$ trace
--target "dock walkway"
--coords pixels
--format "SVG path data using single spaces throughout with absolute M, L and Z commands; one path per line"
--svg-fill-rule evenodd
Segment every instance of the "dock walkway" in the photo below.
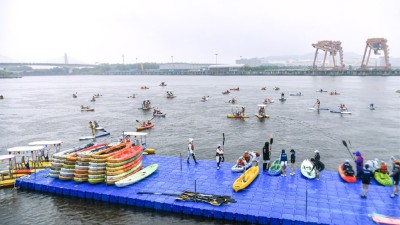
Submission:
M 77 183 L 73 181 L 64 181 L 48 177 L 48 169 L 24 178 L 17 179 L 16 186 L 35 191 L 95 200 L 124 205 L 135 206 L 170 212 L 241 222 L 265 224 L 361 224 L 375 224 L 368 215 L 374 213 L 382 214 L 391 217 L 400 217 L 400 202 L 399 197 L 389 198 L 393 187 L 384 187 L 372 181 L 367 199 L 360 199 L 361 183 L 344 183 L 337 172 L 325 171 L 321 172 L 321 180 L 308 180 L 301 176 L 298 170 L 294 176 L 278 177 L 268 176 L 266 172 L 261 171 L 259 175 L 247 189 L 237 192 L 232 191 L 232 183 L 241 175 L 231 171 L 232 163 L 222 163 L 221 169 L 217 170 L 215 161 L 200 160 L 196 166 L 193 161 L 188 165 L 184 159 L 162 156 L 144 156 L 143 161 L 144 166 L 155 163 L 159 165 L 157 172 L 139 183 L 121 188 L 104 184 Z M 141 191 L 163 193 L 174 193 L 179 194 L 186 190 L 195 191 L 195 179 L 196 181 L 196 191 L 200 193 L 232 196 L 237 202 L 229 205 L 215 206 L 205 203 L 176 201 L 175 197 L 162 195 L 136 194 Z

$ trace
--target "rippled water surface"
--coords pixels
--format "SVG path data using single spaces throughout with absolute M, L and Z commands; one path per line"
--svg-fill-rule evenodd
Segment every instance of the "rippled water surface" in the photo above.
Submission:
M 233 162 L 246 150 L 261 150 L 264 143 L 272 134 L 274 138 L 272 157 L 278 157 L 280 150 L 295 148 L 299 162 L 314 155 L 314 150 L 318 149 L 327 170 L 335 170 L 338 164 L 344 160 L 350 158 L 350 154 L 342 144 L 342 140 L 350 140 L 353 148 L 361 151 L 366 159 L 378 158 L 387 161 L 393 155 L 400 159 L 400 95 L 394 92 L 400 88 L 400 77 L 286 77 L 256 76 L 252 77 L 206 76 L 41 76 L 0 80 L 0 94 L 6 98 L 0 101 L 0 153 L 7 154 L 5 149 L 40 140 L 63 140 L 63 150 L 80 144 L 78 137 L 90 135 L 89 120 L 96 120 L 112 134 L 108 137 L 97 141 L 116 141 L 123 131 L 134 131 L 138 121 L 151 118 L 151 112 L 144 112 L 138 108 L 143 100 L 148 99 L 163 112 L 167 114 L 167 118 L 153 118 L 154 128 L 148 131 L 148 145 L 156 149 L 158 155 L 178 156 L 186 154 L 187 138 L 194 138 L 197 156 L 200 160 L 214 160 L 216 146 L 222 143 L 222 133 L 225 133 L 225 160 Z M 11 189 L 2 189 L 0 193 L 0 215 L 4 223 L 20 224 L 33 223 L 72 223 L 76 224 L 99 223 L 116 223 L 125 224 L 133 221 L 137 224 L 186 224 L 197 223 L 212 224 L 221 222 L 155 213 L 131 208 L 29 192 L 16 191 Z M 257 112 L 257 105 L 265 98 L 279 99 L 281 91 L 285 93 L 287 101 L 283 103 L 278 102 L 268 105 L 267 109 L 270 119 L 260 120 L 253 115 Z M 228 102 L 233 96 L 238 100 L 238 105 L 247 106 L 246 111 L 250 118 L 243 120 L 227 119 L 226 115 L 231 112 L 231 106 Z M 353 114 L 344 116 L 326 111 L 318 112 L 307 109 L 313 106 L 317 98 L 321 100 L 321 106 L 336 109 L 339 104 L 344 103 Z M 330 91 L 337 90 L 341 95 L 333 96 L 315 91 L 320 88 Z M 95 112 L 80 112 L 80 105 L 89 105 L 95 108 Z M 177 97 L 173 99 L 164 98 L 166 90 L 173 90 Z M 241 91 L 233 91 L 228 95 L 222 95 L 222 91 L 239 86 Z M 104 95 L 95 102 L 89 101 L 95 92 Z M 300 91 L 305 95 L 300 97 L 288 95 Z M 373 102 L 377 109 L 372 111 L 366 107 Z M 203 95 L 210 96 L 207 102 L 199 101 Z M 141 90 L 140 86 L 150 86 L 149 90 Z M 134 93 L 138 96 L 134 99 L 126 98 Z M 167 87 L 158 86 L 163 81 L 167 83 Z M 78 92 L 78 98 L 71 98 L 74 92 Z M 280 87 L 279 92 L 271 89 L 276 86 Z M 265 92 L 260 89 L 264 86 L 268 87 Z

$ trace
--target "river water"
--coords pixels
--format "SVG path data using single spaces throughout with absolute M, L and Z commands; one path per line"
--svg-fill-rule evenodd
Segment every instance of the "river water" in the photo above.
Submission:
M 158 155 L 176 156 L 185 155 L 188 139 L 193 137 L 196 150 L 197 158 L 201 160 L 215 160 L 215 148 L 222 143 L 222 133 L 225 133 L 225 161 L 234 162 L 245 151 L 261 151 L 263 144 L 273 135 L 272 158 L 278 157 L 281 149 L 296 149 L 298 165 L 303 159 L 312 157 L 315 150 L 319 150 L 327 170 L 335 171 L 338 163 L 350 158 L 350 152 L 342 145 L 342 140 L 351 141 L 353 150 L 360 150 L 366 159 L 378 158 L 387 162 L 392 155 L 400 159 L 400 95 L 394 92 L 400 88 L 400 77 L 333 77 L 227 76 L 36 76 L 17 79 L 0 79 L 0 95 L 5 96 L 0 102 L 0 154 L 7 154 L 6 149 L 40 140 L 63 140 L 62 150 L 80 145 L 79 137 L 90 135 L 89 121 L 94 120 L 111 132 L 111 136 L 97 141 L 115 141 L 119 139 L 123 131 L 134 131 L 139 121 L 152 118 L 151 112 L 138 110 L 142 101 L 148 99 L 163 112 L 167 114 L 166 118 L 154 118 L 155 127 L 148 131 L 148 146 L 155 148 Z M 0 193 L 0 215 L 3 223 L 17 224 L 38 223 L 48 224 L 61 223 L 75 224 L 104 223 L 126 224 L 135 220 L 135 224 L 190 224 L 194 222 L 205 224 L 219 224 L 225 222 L 191 218 L 139 210 L 132 208 L 30 192 L 2 189 Z M 233 96 L 238 100 L 237 105 L 246 106 L 246 113 L 251 117 L 247 119 L 229 119 L 225 116 L 231 112 L 231 106 L 228 102 Z M 321 100 L 321 106 L 337 110 L 338 104 L 345 104 L 352 115 L 342 115 L 325 111 L 316 112 L 308 109 L 314 105 L 317 99 Z M 277 100 L 267 107 L 270 119 L 260 120 L 253 115 L 257 112 L 257 106 L 267 97 Z M 95 112 L 80 112 L 80 105 L 89 105 L 95 108 Z M 166 90 L 172 90 L 177 97 L 173 99 L 164 98 Z M 241 91 L 233 91 L 228 95 L 222 95 L 222 91 L 239 86 Z M 340 95 L 316 92 L 320 88 L 330 91 L 336 90 Z M 282 91 L 288 100 L 283 103 L 277 101 Z M 102 96 L 95 102 L 90 102 L 91 97 L 99 92 Z M 300 91 L 305 95 L 300 97 L 289 95 Z M 209 96 L 209 101 L 200 102 L 201 96 Z M 370 103 L 374 103 L 376 110 L 371 110 L 367 108 Z M 158 86 L 163 80 L 169 86 L 163 87 Z M 151 89 L 141 91 L 140 86 L 146 86 Z M 71 98 L 74 92 L 78 92 L 78 98 Z M 127 97 L 135 93 L 137 97 L 133 99 Z M 274 86 L 280 87 L 279 91 L 272 90 Z M 260 89 L 265 86 L 266 92 Z

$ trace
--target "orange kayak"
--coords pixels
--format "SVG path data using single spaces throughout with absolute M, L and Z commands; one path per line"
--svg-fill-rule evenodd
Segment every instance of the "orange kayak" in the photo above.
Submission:
M 352 183 L 356 182 L 356 177 L 354 175 L 350 176 L 348 176 L 346 175 L 344 170 L 343 169 L 343 163 L 340 163 L 338 169 L 338 171 L 342 179 L 347 182 Z
M 75 162 L 77 158 L 77 154 L 80 153 L 91 151 L 95 149 L 97 149 L 103 147 L 107 145 L 106 143 L 102 143 L 102 144 L 95 145 L 88 148 L 86 148 L 76 152 L 70 154 L 66 157 L 67 161 L 70 161 Z
M 152 128 L 154 125 L 153 123 L 149 125 L 136 127 L 136 130 L 139 131 L 140 131 Z
M 139 145 L 140 146 L 136 146 L 132 147 L 133 146 L 128 146 L 121 151 L 119 153 L 112 156 L 107 159 L 107 162 L 112 163 L 116 163 L 125 161 L 130 159 L 141 153 L 143 147 Z
M 90 156 L 94 159 L 104 159 L 109 157 L 110 155 L 110 154 L 118 152 L 120 150 L 121 150 L 126 147 L 126 143 L 120 143 L 120 144 L 113 146 L 97 152 L 91 155 L 93 156 Z

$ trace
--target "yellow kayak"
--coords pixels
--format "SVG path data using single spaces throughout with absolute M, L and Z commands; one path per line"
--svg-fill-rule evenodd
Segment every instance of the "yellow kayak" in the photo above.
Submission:
M 248 118 L 250 117 L 246 115 L 242 116 L 244 115 L 235 115 L 229 114 L 228 113 L 227 118 Z
M 245 188 L 251 184 L 254 179 L 258 176 L 259 172 L 259 166 L 257 165 L 258 166 L 254 166 L 249 169 L 236 180 L 233 184 L 233 189 L 237 192 Z

